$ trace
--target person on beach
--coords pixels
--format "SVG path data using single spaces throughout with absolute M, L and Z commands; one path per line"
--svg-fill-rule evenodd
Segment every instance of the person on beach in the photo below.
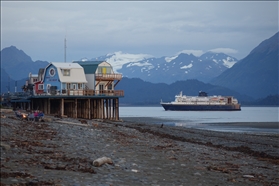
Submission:
M 38 113 L 37 109 L 34 113 L 34 115 L 35 121 L 39 121 Z
M 34 118 L 34 113 L 32 112 L 30 113 L 29 113 L 28 117 L 28 121 L 34 121 L 35 117 Z
M 38 117 L 40 121 L 43 120 L 44 114 L 41 110 L 38 114 Z

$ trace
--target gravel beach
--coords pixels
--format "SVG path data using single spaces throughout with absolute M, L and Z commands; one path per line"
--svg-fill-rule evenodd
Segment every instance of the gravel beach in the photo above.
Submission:
M 1 186 L 8 185 L 87 185 L 166 185 L 262 185 L 266 186 L 279 184 L 279 134 L 254 134 L 212 131 L 181 127 L 156 124 L 151 118 L 122 118 L 124 121 L 83 120 L 68 118 L 56 118 L 52 116 L 46 116 L 45 122 L 22 121 L 16 118 L 13 112 L 3 111 L 1 115 Z M 100 166 L 94 166 L 92 161 L 104 157 L 110 158 L 113 163 L 106 163 Z M 279 125 L 275 123 L 270 126 Z

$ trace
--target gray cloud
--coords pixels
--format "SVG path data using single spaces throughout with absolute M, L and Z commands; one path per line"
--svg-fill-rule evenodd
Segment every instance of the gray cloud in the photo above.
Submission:
M 67 37 L 67 59 L 71 61 L 85 57 L 92 58 L 112 52 L 119 51 L 130 53 L 145 53 L 159 57 L 164 56 L 171 56 L 182 50 L 197 50 L 208 51 L 216 48 L 237 51 L 233 56 L 240 59 L 246 56 L 256 46 L 262 41 L 270 37 L 278 31 L 278 2 L 199 2 L 124 2 L 96 2 L 92 1 L 80 2 L 46 2 L 1 2 L 2 17 L 1 28 L 1 49 L 13 45 L 23 50 L 35 60 L 64 61 L 64 38 Z

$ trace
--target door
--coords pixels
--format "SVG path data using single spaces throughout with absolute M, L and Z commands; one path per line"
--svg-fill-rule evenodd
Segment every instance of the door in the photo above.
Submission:
M 47 94 L 50 94 L 50 90 L 51 84 L 47 84 Z
M 106 74 L 106 70 L 107 72 L 106 67 L 103 67 L 102 69 L 102 73 L 105 74 Z

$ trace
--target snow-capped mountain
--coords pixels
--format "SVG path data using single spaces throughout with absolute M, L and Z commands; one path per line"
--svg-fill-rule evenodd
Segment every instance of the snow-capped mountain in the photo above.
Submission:
M 115 72 L 116 70 L 116 72 L 120 69 L 121 69 L 124 64 L 131 63 L 138 63 L 138 62 L 152 57 L 151 55 L 145 54 L 135 54 L 123 53 L 120 51 L 117 52 L 111 53 L 104 56 L 102 56 L 95 58 L 91 59 L 94 60 L 92 61 L 99 60 L 103 61 L 102 60 L 106 61 L 112 65 Z
M 238 60 L 235 58 L 227 55 L 223 53 L 217 53 L 211 52 L 207 52 L 200 56 L 200 59 L 203 60 L 211 60 L 215 62 L 216 63 L 220 64 L 220 63 L 227 67 L 227 68 L 231 68 Z
M 124 77 L 134 78 L 139 78 L 143 80 L 155 83 L 163 82 L 167 83 L 171 83 L 180 80 L 193 79 L 197 79 L 202 81 L 207 82 L 221 74 L 225 70 L 232 67 L 238 60 L 231 56 L 221 53 L 207 52 L 203 54 L 199 57 L 189 54 L 181 52 L 174 56 L 169 57 L 165 57 L 155 58 L 150 55 L 146 54 L 131 54 L 119 52 L 115 52 L 107 55 L 91 59 L 94 60 L 104 60 L 110 63 L 114 67 L 115 72 L 122 73 Z

